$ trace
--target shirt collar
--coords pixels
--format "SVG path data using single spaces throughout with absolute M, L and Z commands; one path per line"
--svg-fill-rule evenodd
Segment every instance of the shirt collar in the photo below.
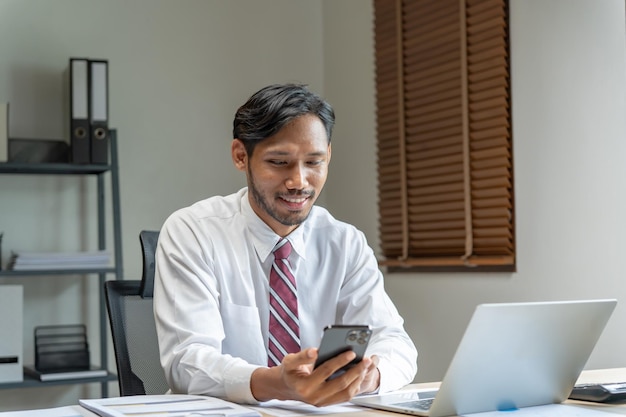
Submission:
M 245 219 L 250 236 L 258 256 L 264 262 L 271 253 L 275 246 L 281 238 L 255 213 L 250 204 L 249 199 L 249 193 L 247 188 L 241 194 L 241 201 L 242 213 Z M 291 242 L 293 249 L 301 259 L 305 259 L 304 224 L 302 224 L 285 237 Z

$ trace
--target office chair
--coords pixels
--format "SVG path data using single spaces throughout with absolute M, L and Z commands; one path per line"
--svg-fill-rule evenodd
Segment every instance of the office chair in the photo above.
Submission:
M 165 394 L 169 389 L 160 363 L 157 338 L 153 312 L 153 291 L 155 267 L 155 252 L 159 231 L 140 231 L 140 241 L 142 250 L 143 270 L 141 281 L 137 280 L 113 280 L 105 282 L 105 296 L 111 330 L 121 396 L 153 394 Z

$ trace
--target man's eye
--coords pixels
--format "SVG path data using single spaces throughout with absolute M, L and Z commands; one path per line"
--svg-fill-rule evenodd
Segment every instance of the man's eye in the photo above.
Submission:
M 269 163 L 276 166 L 281 166 L 286 164 L 286 162 L 281 160 L 268 160 Z
M 308 161 L 308 165 L 313 166 L 318 166 L 322 164 L 324 162 L 321 160 L 316 160 L 312 161 Z

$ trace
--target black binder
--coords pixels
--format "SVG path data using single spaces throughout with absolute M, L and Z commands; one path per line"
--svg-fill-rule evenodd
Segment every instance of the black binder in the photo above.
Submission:
M 9 102 L 0 102 L 0 162 L 8 162 L 8 153 L 9 135 L 8 131 L 9 119 Z
M 73 163 L 82 164 L 86 164 L 90 162 L 90 134 L 89 111 L 89 71 L 88 60 L 83 58 L 70 58 L 70 135 L 71 159 Z
M 90 162 L 93 164 L 108 164 L 109 133 L 108 124 L 108 60 L 89 60 L 89 80 L 90 86 L 89 90 L 90 100 L 90 133 L 91 143 Z

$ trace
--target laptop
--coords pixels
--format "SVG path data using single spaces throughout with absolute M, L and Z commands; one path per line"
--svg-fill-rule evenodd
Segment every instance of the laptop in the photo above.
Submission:
M 439 417 L 491 411 L 508 411 L 520 408 L 558 403 L 566 400 L 585 365 L 617 303 L 614 299 L 600 300 L 484 304 L 477 306 L 438 390 L 433 392 L 404 392 L 354 397 L 351 402 L 361 406 L 422 416 Z

